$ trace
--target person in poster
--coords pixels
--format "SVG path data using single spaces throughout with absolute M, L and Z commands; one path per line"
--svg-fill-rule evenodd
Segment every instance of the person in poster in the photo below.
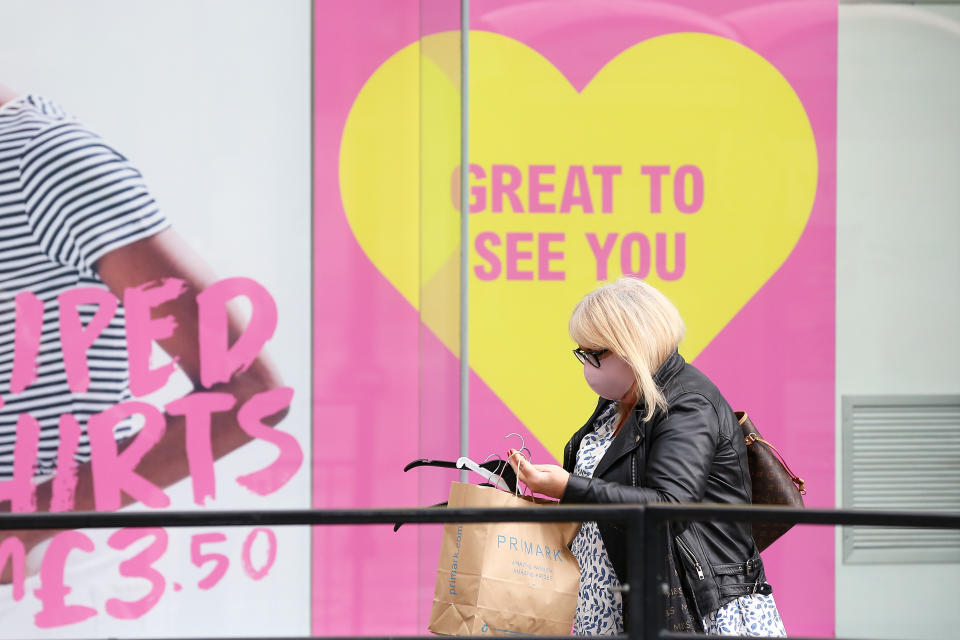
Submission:
M 257 424 L 274 426 L 285 416 L 293 390 L 283 387 L 278 370 L 258 344 L 248 359 L 221 350 L 203 345 L 212 327 L 202 326 L 203 307 L 219 309 L 206 317 L 225 321 L 222 347 L 235 342 L 254 325 L 268 339 L 276 323 L 276 308 L 266 291 L 251 281 L 220 287 L 204 260 L 179 237 L 157 206 L 137 169 L 119 152 L 46 98 L 0 86 L 0 288 L 0 391 L 0 512 L 19 511 L 108 510 L 138 500 L 157 508 L 170 503 L 161 489 L 194 474 L 194 500 L 200 504 L 212 494 L 206 462 L 218 459 L 257 436 Z M 165 413 L 147 411 L 147 405 L 130 401 L 163 386 L 173 370 L 173 363 L 151 370 L 148 349 L 154 338 L 199 391 L 167 404 Z M 0 534 L 4 582 L 23 580 L 23 555 L 56 532 L 31 531 Z M 227 301 L 239 294 L 258 296 L 250 324 Z M 110 468 L 96 468 L 91 461 L 91 445 L 110 448 Z M 134 436 L 131 417 L 140 412 L 147 420 L 142 432 Z M 123 302 L 137 301 L 135 318 Z

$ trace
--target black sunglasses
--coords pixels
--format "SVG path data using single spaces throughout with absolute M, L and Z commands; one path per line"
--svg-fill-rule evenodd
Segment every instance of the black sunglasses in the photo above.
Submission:
M 600 358 L 610 350 L 608 349 L 602 349 L 594 351 L 586 351 L 579 347 L 574 349 L 573 348 L 573 353 L 582 364 L 589 364 L 596 368 L 600 368 Z

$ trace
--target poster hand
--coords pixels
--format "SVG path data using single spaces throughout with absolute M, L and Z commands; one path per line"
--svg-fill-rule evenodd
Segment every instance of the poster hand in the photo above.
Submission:
M 16 576 L 19 581 L 19 576 L 15 573 L 14 566 L 21 565 L 24 578 L 39 572 L 39 566 L 31 566 L 30 562 L 25 560 L 30 551 L 57 533 L 57 531 L 37 530 L 7 530 L 0 533 L 0 559 L 5 556 L 6 560 L 0 568 L 0 585 L 11 584 Z M 21 560 L 26 561 L 20 565 Z

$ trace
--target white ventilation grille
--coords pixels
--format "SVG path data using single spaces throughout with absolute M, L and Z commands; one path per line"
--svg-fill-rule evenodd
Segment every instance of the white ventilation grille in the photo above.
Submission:
M 844 396 L 842 404 L 843 436 L 843 507 L 847 508 L 960 513 L 960 395 L 936 396 Z M 872 563 L 895 563 L 960 562 L 960 530 L 861 527 L 845 527 L 843 534 L 844 561 L 851 564 Z

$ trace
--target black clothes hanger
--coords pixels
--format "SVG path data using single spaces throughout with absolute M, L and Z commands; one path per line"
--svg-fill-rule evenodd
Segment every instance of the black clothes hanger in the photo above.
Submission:
M 517 483 L 517 477 L 511 466 L 505 461 L 498 459 L 493 459 L 478 464 L 478 466 L 495 474 L 505 482 L 510 491 L 516 491 Z M 432 467 L 452 469 L 459 469 L 456 461 L 426 459 L 422 458 L 409 462 L 402 471 L 406 472 L 419 467 Z M 446 507 L 448 502 L 442 502 L 430 506 L 430 508 Z M 402 526 L 403 522 L 395 522 L 394 527 L 394 533 Z M 481 486 L 494 486 L 489 483 L 481 483 Z
M 446 507 L 449 503 L 445 501 L 445 502 L 438 503 L 430 506 L 427 508 L 435 508 Z M 404 523 L 403 521 L 398 521 L 394 523 L 393 530 L 396 533 Z M 492 486 L 491 484 L 486 486 Z
M 409 462 L 403 469 L 404 472 L 408 472 L 412 469 L 422 466 L 426 466 L 446 468 L 457 469 L 455 461 L 434 460 L 422 458 Z
M 512 467 L 505 461 L 498 459 L 493 459 L 478 464 L 479 467 L 487 470 L 501 478 L 506 484 L 510 491 L 516 491 L 517 483 L 517 477 Z M 458 469 L 456 461 L 440 460 L 435 460 L 422 458 L 409 462 L 402 471 L 406 472 L 418 467 L 435 467 L 453 469 Z

